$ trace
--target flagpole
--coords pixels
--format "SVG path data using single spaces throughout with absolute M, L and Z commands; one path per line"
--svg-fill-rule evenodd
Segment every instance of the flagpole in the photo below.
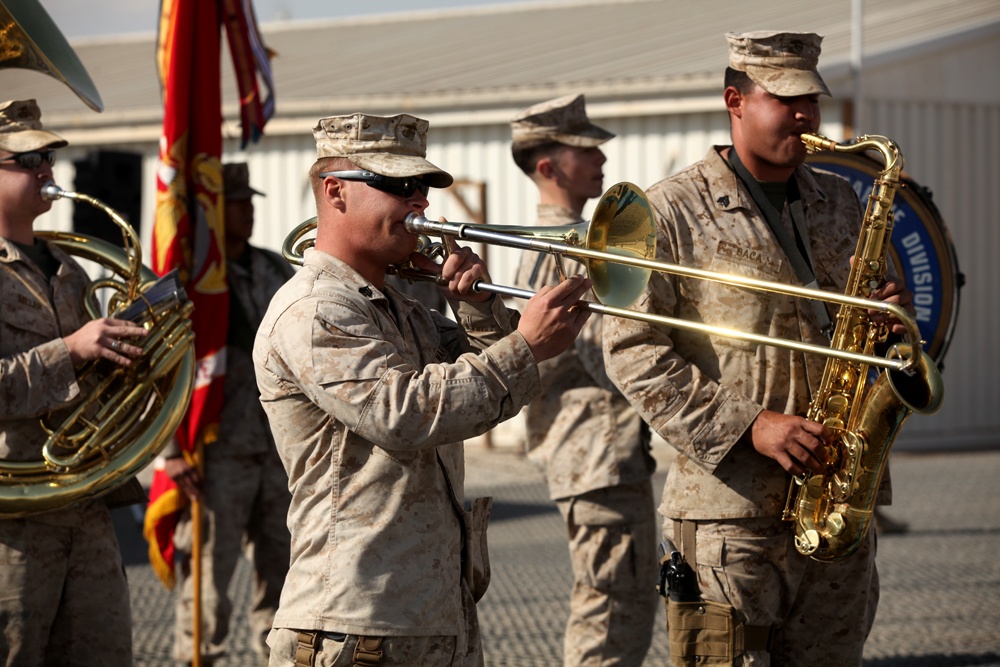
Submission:
M 193 592 L 192 667 L 201 667 L 202 644 L 201 640 L 202 618 L 202 532 L 203 505 L 200 498 L 194 498 L 191 505 L 192 535 L 192 582 Z M 204 489 L 204 452 L 202 439 L 198 438 L 196 446 L 196 468 Z
M 178 444 L 204 482 L 204 447 L 216 440 L 223 400 L 223 384 L 228 325 L 228 291 L 224 248 L 218 242 L 224 235 L 224 204 L 217 184 L 222 182 L 221 27 L 224 21 L 239 93 L 243 148 L 261 137 L 264 126 L 274 112 L 274 89 L 270 58 L 273 54 L 263 43 L 250 0 L 160 0 L 156 58 L 164 105 L 163 131 L 160 141 L 160 165 L 157 170 L 157 197 L 152 249 L 154 271 L 161 275 L 179 267 L 189 299 L 196 305 L 192 318 L 199 380 L 195 387 L 184 425 L 178 432 Z M 150 562 L 167 588 L 175 586 L 173 529 L 186 505 L 191 509 L 191 558 L 193 665 L 202 666 L 202 600 L 204 499 L 184 503 L 182 493 L 161 468 L 154 473 L 143 532 L 150 544 Z

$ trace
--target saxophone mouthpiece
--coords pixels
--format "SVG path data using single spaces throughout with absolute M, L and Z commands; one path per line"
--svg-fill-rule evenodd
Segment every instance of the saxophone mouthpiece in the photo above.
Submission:
M 825 150 L 835 150 L 838 143 L 819 134 L 807 133 L 802 133 L 799 138 L 806 146 L 807 152 L 811 154 Z

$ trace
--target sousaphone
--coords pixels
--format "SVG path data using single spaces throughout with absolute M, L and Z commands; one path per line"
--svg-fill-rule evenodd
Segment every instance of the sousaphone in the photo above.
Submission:
M 90 108 L 99 112 L 103 110 L 103 102 L 87 71 L 59 29 L 39 3 L 35 0 L 0 0 L 0 69 L 11 68 L 22 68 L 42 72 L 64 83 Z

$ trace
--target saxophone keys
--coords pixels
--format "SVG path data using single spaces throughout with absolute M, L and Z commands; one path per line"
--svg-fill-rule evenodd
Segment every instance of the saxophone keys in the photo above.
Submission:
M 842 514 L 838 512 L 834 512 L 827 517 L 826 526 L 829 533 L 833 536 L 838 536 L 843 532 L 846 526 L 846 522 Z
M 813 529 L 809 529 L 795 536 L 795 544 L 796 548 L 799 553 L 807 556 L 812 554 L 819 550 L 822 545 L 826 540 L 820 536 L 819 532 Z
M 845 502 L 849 499 L 853 489 L 853 480 L 851 475 L 844 471 L 839 471 L 831 477 L 830 486 L 831 496 L 835 502 Z
M 814 475 L 809 478 L 804 486 L 809 497 L 815 499 L 821 498 L 824 494 L 826 489 L 825 488 L 824 477 L 821 475 Z
M 826 411 L 830 416 L 823 422 L 827 427 L 833 429 L 842 429 L 845 425 L 840 417 L 847 412 L 849 405 L 848 398 L 842 394 L 833 394 L 828 399 L 826 405 Z M 849 385 L 851 380 L 851 374 L 846 373 L 843 379 L 844 385 Z

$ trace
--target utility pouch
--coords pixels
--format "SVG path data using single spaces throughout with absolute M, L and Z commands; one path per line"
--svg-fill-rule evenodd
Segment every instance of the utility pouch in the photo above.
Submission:
M 471 510 L 465 513 L 464 518 L 465 522 L 464 531 L 465 542 L 463 552 L 463 577 L 476 603 L 484 596 L 491 579 L 491 570 L 488 551 L 487 530 L 492 508 L 493 497 L 478 497 L 471 502 Z
M 666 605 L 670 656 L 673 665 L 680 667 L 691 665 L 732 665 L 735 657 L 735 626 L 733 620 L 733 608 L 727 604 L 703 601 L 695 602 L 679 602 L 668 598 Z
M 732 665 L 735 659 L 748 650 L 770 650 L 771 626 L 750 626 L 736 622 L 734 608 L 728 604 L 703 600 L 698 589 L 696 573 L 669 540 L 660 544 L 660 593 L 665 599 L 669 648 L 673 667 L 700 667 L 704 665 Z

